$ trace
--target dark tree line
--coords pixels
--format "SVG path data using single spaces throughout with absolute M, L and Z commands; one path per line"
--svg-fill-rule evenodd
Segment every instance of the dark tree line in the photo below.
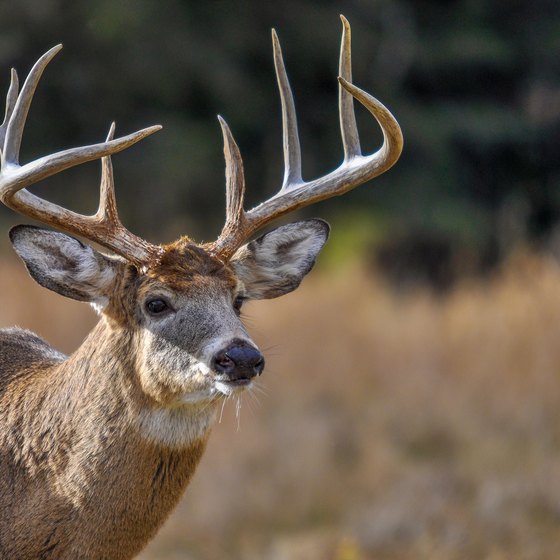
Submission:
M 282 178 L 280 114 L 271 55 L 270 28 L 274 26 L 280 35 L 299 114 L 305 177 L 326 173 L 340 163 L 342 153 L 337 124 L 336 77 L 341 11 L 352 23 L 355 82 L 384 101 L 400 120 L 405 137 L 405 152 L 396 168 L 369 186 L 306 212 L 332 218 L 342 228 L 354 229 L 389 255 L 411 239 L 445 245 L 444 254 L 467 253 L 478 263 L 496 261 L 521 241 L 553 246 L 560 214 L 560 6 L 557 1 L 412 0 L 296 1 L 270 2 L 166 0 L 112 1 L 20 0 L 0 3 L 0 82 L 6 89 L 10 66 L 16 66 L 22 76 L 41 53 L 60 41 L 66 46 L 46 73 L 31 110 L 23 151 L 27 157 L 101 139 L 114 118 L 121 133 L 159 122 L 165 131 L 115 159 L 119 205 L 127 226 L 155 241 L 164 241 L 184 231 L 204 240 L 214 236 L 220 227 L 224 205 L 221 137 L 215 114 L 223 114 L 233 130 L 246 162 L 249 206 L 276 191 Z M 46 182 L 36 190 L 77 210 L 94 210 L 99 166 L 91 164 Z M 374 149 L 381 138 L 370 118 L 358 110 L 364 148 Z M 4 209 L 0 217 L 6 225 L 19 220 Z

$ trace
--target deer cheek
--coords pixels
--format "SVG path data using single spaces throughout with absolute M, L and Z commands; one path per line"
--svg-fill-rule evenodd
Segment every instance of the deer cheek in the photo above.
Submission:
M 193 358 L 185 351 L 149 331 L 145 331 L 140 347 L 143 349 L 139 352 L 137 370 L 142 390 L 150 397 L 162 405 L 171 405 L 180 400 L 183 395 L 191 390 L 192 382 L 189 373 L 195 364 Z

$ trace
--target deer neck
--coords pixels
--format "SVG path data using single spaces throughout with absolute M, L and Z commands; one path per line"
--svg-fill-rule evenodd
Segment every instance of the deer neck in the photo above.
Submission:
M 120 553 L 128 548 L 131 554 L 154 534 L 178 501 L 192 476 L 204 450 L 213 413 L 204 414 L 191 409 L 164 411 L 144 396 L 135 380 L 130 336 L 125 333 L 116 334 L 103 319 L 75 353 L 66 360 L 35 376 L 36 383 L 30 384 L 34 404 L 30 422 L 19 424 L 29 429 L 25 435 L 26 443 L 17 461 L 34 480 L 42 480 L 45 484 L 45 504 L 41 503 L 40 493 L 29 498 L 37 510 L 48 509 L 53 493 L 76 517 L 76 530 L 80 535 L 81 547 L 87 542 L 98 549 L 102 542 L 107 557 L 121 558 Z M 176 430 L 175 436 L 157 438 L 167 430 Z M 198 427 L 194 430 L 189 421 L 198 417 Z M 180 437 L 179 432 L 182 427 L 187 431 Z

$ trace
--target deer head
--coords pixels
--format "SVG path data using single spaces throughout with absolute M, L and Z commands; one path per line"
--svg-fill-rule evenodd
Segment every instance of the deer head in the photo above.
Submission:
M 226 170 L 226 221 L 217 241 L 200 245 L 185 236 L 167 245 L 154 245 L 126 230 L 118 218 L 110 156 L 124 149 L 162 128 L 157 125 L 114 140 L 114 124 L 104 143 L 64 150 L 20 166 L 19 151 L 27 113 L 41 74 L 62 46 L 54 47 L 37 61 L 18 95 L 18 79 L 14 70 L 7 98 L 5 120 L 0 128 L 1 163 L 0 198 L 6 206 L 45 224 L 96 243 L 110 252 L 106 255 L 64 233 L 28 226 L 17 226 L 9 233 L 14 247 L 36 282 L 65 296 L 95 305 L 110 329 L 126 333 L 134 352 L 135 371 L 145 394 L 163 406 L 204 403 L 249 385 L 252 379 L 263 372 L 264 360 L 238 316 L 244 300 L 274 298 L 294 290 L 312 267 L 329 234 L 329 227 L 322 219 L 305 220 L 281 226 L 251 241 L 254 235 L 277 218 L 299 208 L 344 193 L 388 170 L 397 161 L 402 149 L 402 135 L 397 121 L 380 102 L 351 83 L 350 27 L 344 17 L 339 80 L 339 111 L 345 161 L 335 171 L 309 182 L 302 180 L 301 160 L 294 103 L 277 36 L 273 31 L 274 58 L 282 106 L 285 170 L 283 185 L 277 194 L 251 210 L 244 211 L 244 178 L 241 154 L 225 121 L 219 117 L 224 139 Z M 30 193 L 26 187 L 68 168 L 101 157 L 102 164 L 99 210 L 92 216 L 79 215 Z M 379 123 L 384 139 L 381 148 L 371 155 L 362 155 L 353 108 L 353 99 L 357 99 Z

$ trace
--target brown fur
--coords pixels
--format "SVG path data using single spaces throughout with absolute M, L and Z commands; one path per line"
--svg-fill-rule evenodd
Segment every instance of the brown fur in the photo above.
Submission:
M 184 286 L 210 281 L 208 274 L 220 274 L 231 284 L 233 274 L 195 248 L 172 245 L 159 266 L 140 278 L 134 267 L 126 266 L 118 280 L 120 285 L 111 301 L 109 317 L 102 319 L 79 349 L 68 359 L 32 333 L 18 329 L 0 330 L 0 468 L 4 479 L 0 484 L 0 559 L 96 558 L 127 559 L 137 554 L 162 524 L 184 491 L 205 448 L 207 434 L 186 447 L 175 449 L 147 441 L 134 425 L 140 410 L 153 405 L 142 391 L 134 374 L 136 365 L 133 356 L 134 333 L 127 327 L 138 291 L 153 280 Z

